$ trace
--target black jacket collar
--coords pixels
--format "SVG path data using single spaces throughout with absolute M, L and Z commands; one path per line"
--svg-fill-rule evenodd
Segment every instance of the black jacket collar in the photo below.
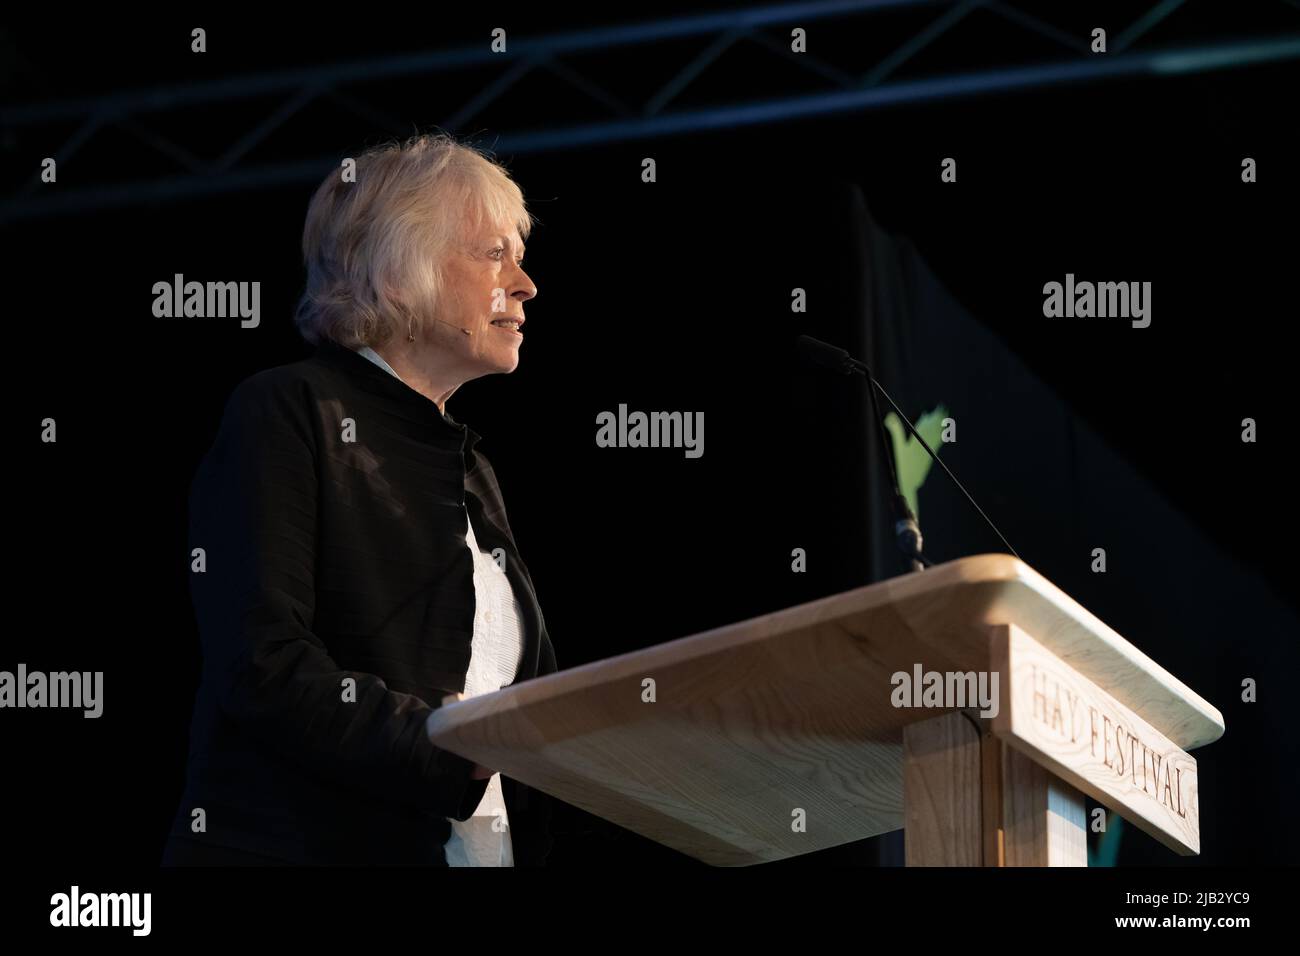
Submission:
M 482 437 L 467 425 L 457 422 L 448 411 L 441 410 L 436 403 L 366 357 L 345 346 L 327 340 L 318 345 L 316 356 L 336 367 L 344 369 L 358 376 L 360 381 L 368 390 L 395 400 L 422 416 L 430 418 L 436 426 L 463 437 L 465 450 L 472 449 Z

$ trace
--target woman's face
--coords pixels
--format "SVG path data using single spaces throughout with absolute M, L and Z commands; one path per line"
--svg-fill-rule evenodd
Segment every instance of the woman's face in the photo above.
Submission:
M 497 372 L 511 372 L 516 368 L 523 339 L 524 303 L 537 294 L 537 288 L 521 266 L 524 253 L 523 243 L 516 228 L 486 226 L 478 229 L 466 228 L 467 238 L 459 248 L 453 247 L 444 263 L 444 286 L 435 323 L 428 332 L 438 350 L 448 349 L 457 359 L 466 379 Z

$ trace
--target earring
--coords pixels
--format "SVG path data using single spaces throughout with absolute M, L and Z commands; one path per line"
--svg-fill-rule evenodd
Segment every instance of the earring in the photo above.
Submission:
M 415 342 L 415 335 L 413 331 L 413 318 L 408 320 L 408 342 Z

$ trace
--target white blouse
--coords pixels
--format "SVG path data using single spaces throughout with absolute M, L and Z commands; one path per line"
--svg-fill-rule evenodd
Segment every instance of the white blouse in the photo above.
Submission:
M 466 542 L 473 556 L 474 568 L 473 576 L 476 604 L 470 663 L 465 680 L 464 694 L 466 698 L 495 691 L 512 683 L 523 657 L 522 610 L 507 576 L 490 553 L 480 550 L 467 512 Z M 469 820 L 461 821 L 448 818 L 453 830 L 443 849 L 448 866 L 514 866 L 507 814 L 498 772 L 491 777 L 483 798 Z M 400 379 L 388 363 L 371 348 L 364 347 L 356 351 Z

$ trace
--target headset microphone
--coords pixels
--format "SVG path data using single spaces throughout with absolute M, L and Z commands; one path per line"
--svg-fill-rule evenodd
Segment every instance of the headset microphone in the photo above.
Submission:
M 456 328 L 464 334 L 469 335 L 474 334 L 471 330 L 460 327 L 435 317 L 431 317 L 436 322 Z

